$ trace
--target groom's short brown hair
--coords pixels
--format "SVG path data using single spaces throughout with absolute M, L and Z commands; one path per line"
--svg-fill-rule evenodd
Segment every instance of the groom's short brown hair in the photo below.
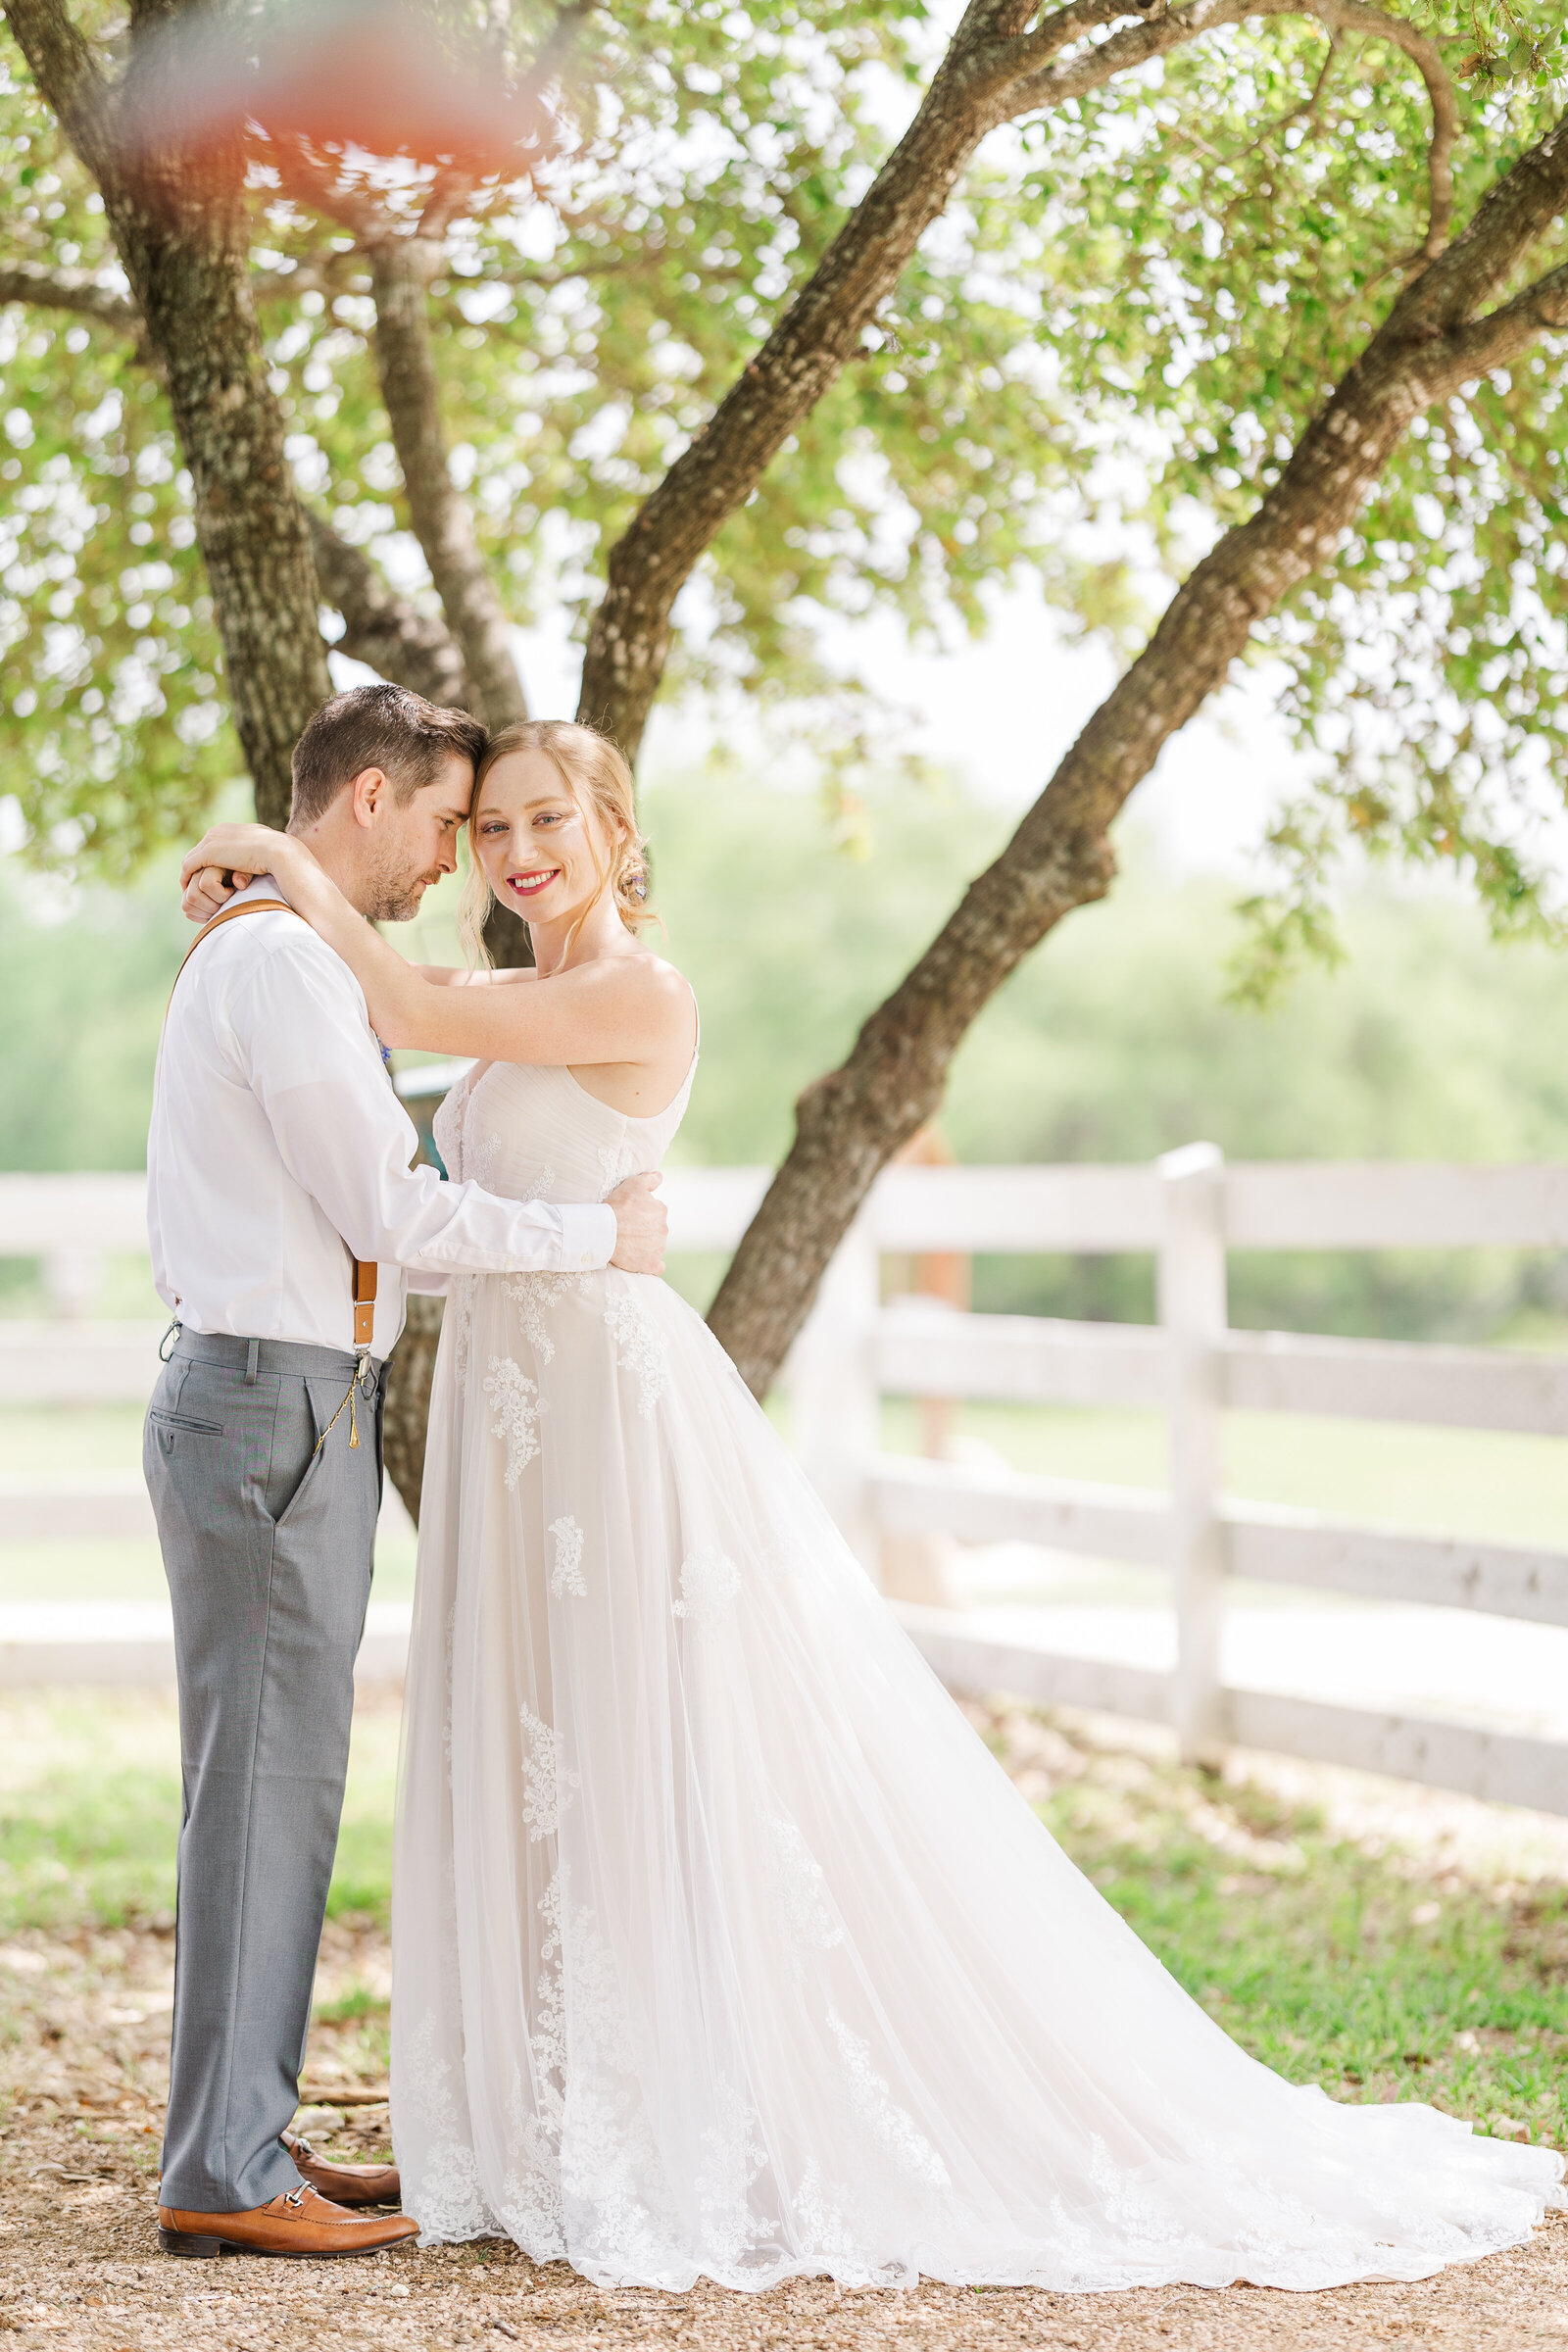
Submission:
M 444 763 L 456 755 L 476 766 L 488 741 L 484 727 L 466 711 L 435 705 L 404 687 L 380 682 L 351 689 L 327 701 L 310 719 L 293 751 L 291 824 L 315 822 L 349 782 L 368 768 L 381 768 L 392 781 L 399 801 L 405 802 L 434 781 Z

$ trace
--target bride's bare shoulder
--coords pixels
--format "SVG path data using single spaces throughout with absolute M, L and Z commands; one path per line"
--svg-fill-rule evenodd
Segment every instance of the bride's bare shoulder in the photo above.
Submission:
M 662 1027 L 689 1030 L 695 1017 L 695 998 L 690 983 L 674 964 L 651 950 L 640 946 L 615 959 L 623 974 L 622 985 L 635 995 L 641 1008 L 658 1016 Z

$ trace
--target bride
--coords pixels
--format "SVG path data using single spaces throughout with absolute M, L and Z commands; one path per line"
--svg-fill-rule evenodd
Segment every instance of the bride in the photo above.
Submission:
M 1520 2242 L 1561 2193 L 1562 2161 L 1546 2149 L 1488 2139 L 1426 2105 L 1343 2106 L 1253 2062 L 1190 1999 L 1054 1842 L 904 1636 L 715 1341 L 662 1281 L 616 1272 L 457 1277 L 446 1309 L 430 1410 L 395 1852 L 392 2120 L 406 2201 L 430 2242 L 505 2232 L 538 2262 L 563 2256 L 600 2286 L 761 2288 L 800 2274 L 885 2286 L 934 2278 L 1090 2291 L 1181 2282 L 1318 2289 L 1357 2280 L 1406 2280 Z M 581 725 L 529 721 L 493 739 L 474 789 L 466 932 L 475 942 L 492 894 L 530 925 L 536 972 L 412 968 L 349 906 L 299 841 L 256 827 L 218 827 L 185 863 L 269 872 L 358 976 L 383 1041 L 476 1058 L 441 1107 L 435 1134 L 450 1173 L 516 1198 L 581 1200 L 662 1161 L 683 1115 L 697 1063 L 697 1013 L 685 981 L 635 938 L 646 885 L 628 769 L 612 744 Z

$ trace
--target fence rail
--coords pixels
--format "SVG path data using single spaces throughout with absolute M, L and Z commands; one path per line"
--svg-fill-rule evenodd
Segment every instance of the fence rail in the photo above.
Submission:
M 1568 1166 L 1475 1167 L 1398 1163 L 1226 1163 L 1202 1144 L 1147 1166 L 896 1169 L 883 1175 L 835 1258 L 789 1366 L 797 1449 L 853 1545 L 875 1574 L 883 1539 L 944 1533 L 971 1544 L 1011 1541 L 1170 1571 L 1177 1659 L 1171 1674 L 1053 1652 L 1047 1640 L 999 1639 L 961 1612 L 904 1605 L 903 1618 L 934 1666 L 955 1688 L 993 1689 L 1173 1724 L 1188 1754 L 1205 1758 L 1232 1742 L 1400 1775 L 1483 1796 L 1568 1812 L 1568 1744 L 1224 1686 L 1218 1660 L 1226 1592 L 1233 1577 L 1568 1626 L 1568 1552 L 1408 1531 L 1224 1496 L 1217 1472 L 1220 1415 L 1228 1408 L 1568 1436 L 1568 1356 L 1234 1331 L 1225 1317 L 1229 1250 L 1496 1247 L 1568 1250 Z M 106 1253 L 144 1250 L 144 1182 L 138 1176 L 0 1177 L 0 1253 L 43 1258 L 56 1319 L 0 1325 L 0 1405 L 144 1400 L 156 1376 L 158 1325 L 89 1320 Z M 1163 1494 L 881 1453 L 880 1401 L 884 1395 L 1161 1409 L 1167 1418 L 1169 1478 Z M 953 1250 L 994 1253 L 1152 1252 L 1157 1261 L 1159 1323 L 1145 1328 L 965 1313 L 931 1302 L 880 1302 L 880 1256 Z M 55 1481 L 13 1478 L 0 1489 L 0 1541 L 117 1540 L 151 1536 L 151 1514 L 134 1473 Z M 675 1250 L 732 1250 L 766 1188 L 766 1169 L 672 1170 L 665 1182 Z

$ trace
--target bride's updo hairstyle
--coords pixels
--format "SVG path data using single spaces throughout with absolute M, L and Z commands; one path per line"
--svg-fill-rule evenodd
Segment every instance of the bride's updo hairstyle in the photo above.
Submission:
M 466 956 L 473 964 L 491 961 L 482 935 L 494 897 L 478 852 L 476 829 L 486 776 L 499 760 L 516 752 L 539 751 L 553 761 L 567 793 L 586 818 L 592 810 L 612 845 L 610 864 L 600 867 L 597 900 L 610 892 L 622 921 L 630 930 L 653 917 L 645 904 L 648 887 L 645 839 L 636 822 L 633 777 L 621 753 L 610 739 L 590 726 L 562 720 L 523 720 L 509 725 L 492 736 L 478 763 L 468 825 L 469 864 L 459 911 L 460 932 Z

